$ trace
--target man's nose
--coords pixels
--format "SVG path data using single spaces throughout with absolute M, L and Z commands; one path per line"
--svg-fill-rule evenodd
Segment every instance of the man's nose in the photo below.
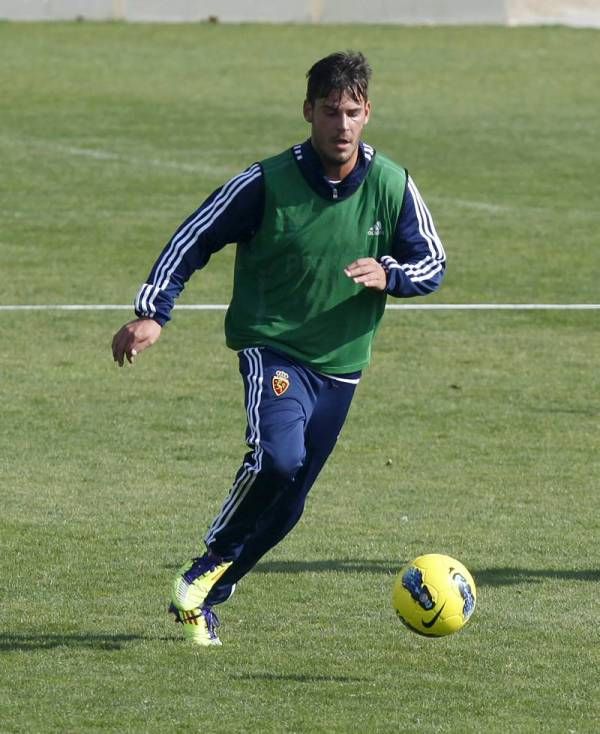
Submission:
M 342 113 L 341 113 L 338 118 L 338 126 L 340 130 L 347 130 L 349 127 L 349 118 L 346 114 Z

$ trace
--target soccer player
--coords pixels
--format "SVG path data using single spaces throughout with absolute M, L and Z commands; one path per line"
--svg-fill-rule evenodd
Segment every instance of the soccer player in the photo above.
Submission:
M 220 644 L 214 606 L 229 599 L 238 581 L 296 525 L 303 511 L 306 497 L 337 441 L 363 370 L 369 362 L 373 337 L 384 311 L 387 295 L 399 298 L 427 295 L 439 287 L 445 270 L 445 253 L 429 212 L 409 173 L 360 139 L 372 111 L 367 89 L 372 69 L 361 52 L 334 53 L 316 62 L 309 71 L 303 115 L 310 128 L 310 138 L 271 158 L 255 163 L 212 193 L 177 230 L 160 255 L 135 300 L 136 319 L 124 325 L 113 337 L 113 359 L 121 366 L 157 341 L 188 278 L 208 263 L 210 256 L 229 243 L 237 243 L 232 299 L 225 318 L 226 344 L 237 352 L 245 393 L 247 449 L 230 491 L 204 538 L 206 550 L 186 563 L 175 576 L 170 607 L 188 639 L 203 646 Z

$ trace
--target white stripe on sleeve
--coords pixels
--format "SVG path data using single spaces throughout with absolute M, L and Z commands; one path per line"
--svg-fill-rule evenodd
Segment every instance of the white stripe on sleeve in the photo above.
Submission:
M 167 287 L 173 274 L 181 262 L 186 253 L 196 242 L 201 234 L 209 228 L 244 188 L 262 175 L 262 170 L 259 164 L 253 164 L 252 166 L 226 183 L 215 197 L 205 208 L 201 208 L 194 217 L 174 235 L 169 246 L 163 253 L 156 266 L 154 282 L 143 286 L 136 300 L 136 306 L 140 306 L 139 311 L 155 313 L 154 300 L 159 292 Z

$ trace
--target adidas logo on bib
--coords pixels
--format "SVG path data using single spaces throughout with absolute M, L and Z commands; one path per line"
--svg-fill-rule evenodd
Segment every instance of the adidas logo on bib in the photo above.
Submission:
M 378 236 L 382 234 L 383 234 L 383 227 L 380 221 L 378 221 L 371 227 L 370 227 L 367 233 L 368 236 Z

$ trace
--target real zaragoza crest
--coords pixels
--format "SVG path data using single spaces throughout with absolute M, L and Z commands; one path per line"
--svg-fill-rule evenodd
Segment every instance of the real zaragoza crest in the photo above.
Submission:
M 282 395 L 286 392 L 290 385 L 289 376 L 286 372 L 278 369 L 272 379 L 272 386 L 273 390 L 278 397 Z

